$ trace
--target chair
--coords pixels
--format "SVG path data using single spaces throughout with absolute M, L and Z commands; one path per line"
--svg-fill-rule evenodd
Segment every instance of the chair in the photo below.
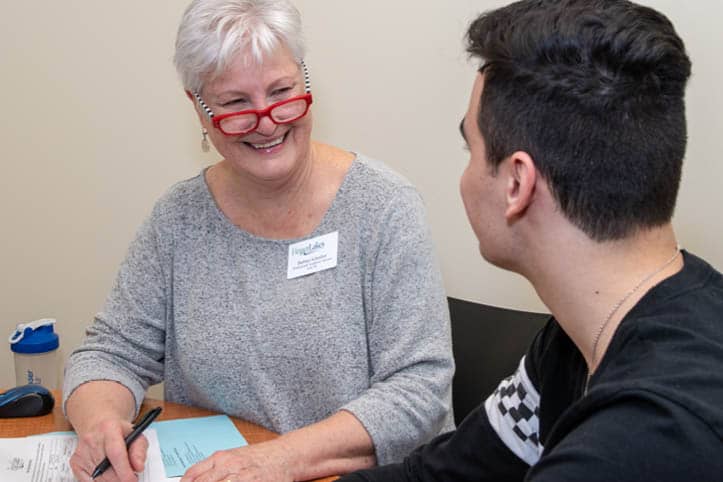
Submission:
M 498 385 L 500 381 L 514 372 L 538 330 L 546 323 L 550 316 L 546 314 L 513 310 L 486 305 L 449 297 L 448 299 L 451 321 L 453 352 L 456 364 L 456 371 L 453 381 L 453 402 L 455 421 L 458 425 L 466 415 L 486 399 Z

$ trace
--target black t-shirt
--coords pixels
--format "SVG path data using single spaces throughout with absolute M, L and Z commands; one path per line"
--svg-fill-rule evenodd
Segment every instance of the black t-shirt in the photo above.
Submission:
M 723 276 L 702 260 L 684 251 L 684 269 L 652 288 L 622 320 L 585 394 L 586 365 L 578 349 L 553 318 L 537 336 L 515 374 L 502 382 L 497 390 L 454 431 L 440 436 L 413 452 L 403 463 L 363 471 L 341 478 L 343 482 L 521 481 L 534 482 L 586 481 L 723 482 Z

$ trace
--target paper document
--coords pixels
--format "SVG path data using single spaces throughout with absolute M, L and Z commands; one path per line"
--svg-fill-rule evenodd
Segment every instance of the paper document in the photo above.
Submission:
M 61 432 L 21 438 L 0 438 L 0 481 L 5 482 L 77 482 L 69 467 L 69 459 L 76 447 L 78 440 L 76 434 L 72 432 Z M 162 482 L 174 479 L 167 479 L 164 470 L 157 435 L 153 429 L 147 429 L 144 433 L 149 443 L 145 469 L 139 476 L 139 482 Z
M 244 446 L 248 444 L 227 415 L 154 422 L 143 433 L 149 442 L 145 470 L 139 476 L 139 482 L 177 482 L 189 467 L 211 455 L 216 451 Z M 77 445 L 77 435 L 73 432 L 57 432 L 48 434 L 19 438 L 0 438 L 0 482 L 76 482 L 69 466 L 69 460 Z
M 178 477 L 183 475 L 187 469 L 196 463 L 211 456 L 215 451 L 235 448 L 247 445 L 246 441 L 238 431 L 229 417 L 225 415 L 182 419 L 155 422 L 150 426 L 156 430 L 165 471 L 166 477 Z

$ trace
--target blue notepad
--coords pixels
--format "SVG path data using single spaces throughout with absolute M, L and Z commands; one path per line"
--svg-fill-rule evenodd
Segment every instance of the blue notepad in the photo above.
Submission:
M 235 448 L 247 445 L 246 441 L 233 424 L 229 417 L 224 415 L 183 419 L 154 422 L 150 426 L 156 430 L 166 473 L 166 477 L 175 477 L 182 476 L 186 470 L 196 463 L 208 457 L 216 451 Z

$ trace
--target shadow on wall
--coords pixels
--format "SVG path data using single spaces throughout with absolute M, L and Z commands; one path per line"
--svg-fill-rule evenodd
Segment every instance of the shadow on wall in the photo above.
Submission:
M 164 400 L 164 386 L 163 382 L 149 387 L 146 393 L 146 397 L 158 400 Z

